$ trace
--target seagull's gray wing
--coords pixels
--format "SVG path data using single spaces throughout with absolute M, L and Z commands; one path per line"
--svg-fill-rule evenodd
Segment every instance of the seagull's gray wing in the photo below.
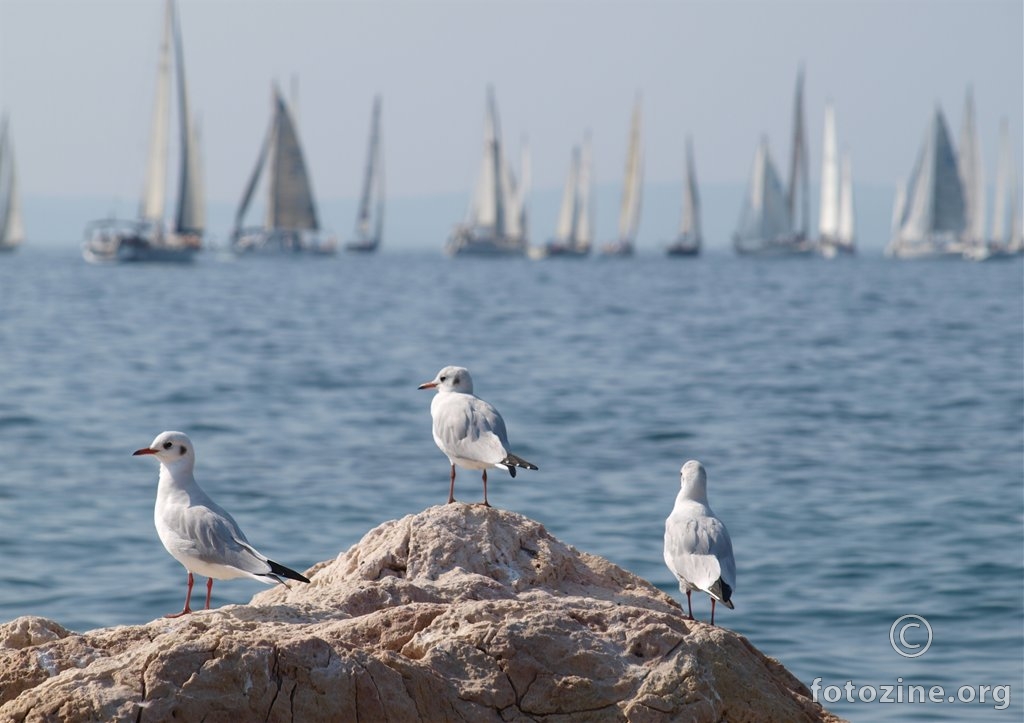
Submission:
M 701 590 L 709 591 L 720 578 L 732 588 L 735 583 L 735 569 L 731 541 L 723 524 L 715 517 L 677 517 L 673 515 L 666 521 L 665 554 L 666 562 L 676 575 Z
M 496 409 L 487 402 L 472 395 L 450 395 L 450 399 L 439 405 L 432 430 L 438 443 L 449 456 L 495 464 L 502 462 L 507 455 L 507 434 L 504 421 Z
M 209 502 L 205 504 L 196 504 L 187 509 L 183 522 L 185 526 L 184 536 L 193 543 L 193 555 L 205 563 L 227 565 L 254 575 L 266 575 L 272 571 L 266 557 L 253 548 L 231 515 L 215 504 Z

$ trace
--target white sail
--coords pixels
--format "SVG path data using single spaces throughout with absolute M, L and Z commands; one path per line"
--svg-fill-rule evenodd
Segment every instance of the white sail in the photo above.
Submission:
M 770 156 L 767 139 L 762 139 L 755 155 L 748 192 L 734 238 L 740 249 L 749 243 L 757 244 L 785 236 L 792 232 L 788 207 L 789 198 L 783 186 Z
M 963 193 L 955 154 L 951 144 L 945 119 L 940 108 L 937 107 L 916 163 L 907 192 L 907 201 L 899 232 L 899 241 L 906 243 L 928 242 L 940 237 L 946 241 L 958 235 L 964 230 L 964 210 Z
M 1009 133 L 1007 120 L 1003 118 L 1000 125 L 991 234 L 991 240 L 995 246 L 1017 254 L 1024 249 L 1024 240 L 1022 236 L 1021 206 L 1019 185 Z
M 484 127 L 483 153 L 476 188 L 467 222 L 471 228 L 496 230 L 498 225 L 499 207 L 504 201 L 500 198 L 499 186 L 500 148 L 493 91 L 489 88 Z
M 522 154 L 522 182 L 518 183 L 504 152 L 493 87 L 488 87 L 482 159 L 479 174 L 465 223 L 456 226 L 445 245 L 445 251 L 450 255 L 470 255 L 493 256 L 522 255 L 527 251 L 527 219 L 526 200 L 529 184 L 529 153 L 524 142 Z
M 985 222 L 985 183 L 980 142 L 975 123 L 975 115 L 972 90 L 969 86 L 966 96 L 964 114 L 960 137 L 959 152 L 957 156 L 960 179 L 963 191 L 964 219 L 963 239 L 970 243 L 980 243 L 984 242 Z
M 580 151 L 579 147 L 573 147 L 571 154 L 570 167 L 564 188 L 554 238 L 564 244 L 574 244 L 578 221 L 579 198 L 578 193 L 578 182 L 580 166 Z
M 998 243 L 1004 243 L 1006 230 L 1007 196 L 1010 189 L 1010 183 L 1012 159 L 1007 120 L 1003 118 L 1000 124 L 999 145 L 997 160 L 995 187 L 991 233 L 992 240 Z
M 631 243 L 635 241 L 641 211 L 643 163 L 641 141 L 641 102 L 639 96 L 635 103 L 632 117 L 624 179 L 624 185 L 619 217 L 619 240 Z
M 691 137 L 687 136 L 686 143 L 686 172 L 684 176 L 682 207 L 682 213 L 679 231 L 680 236 L 700 240 L 701 234 L 700 202 L 696 176 L 694 156 Z
M 371 223 L 378 208 L 374 206 L 374 195 L 378 196 L 376 203 L 380 203 L 382 184 L 381 178 L 382 174 L 380 147 L 380 120 L 381 100 L 379 95 L 374 98 L 371 117 L 371 127 L 361 197 L 356 222 L 356 236 L 361 239 L 371 239 Z
M 906 208 L 907 192 L 907 185 L 903 181 L 897 184 L 890 227 L 890 234 L 892 239 L 897 239 L 899 234 Z
M 839 243 L 844 247 L 851 248 L 855 245 L 855 216 L 851 161 L 848 153 L 843 153 L 841 165 L 841 178 L 839 188 L 839 197 L 836 236 Z
M 798 74 L 794 105 L 793 131 L 787 204 L 792 229 L 799 238 L 808 235 L 809 227 L 809 190 L 808 157 L 803 105 L 803 94 L 804 76 L 802 67 Z
M 528 236 L 528 197 L 531 189 L 532 175 L 531 154 L 528 140 L 524 137 L 521 148 L 520 167 L 520 177 L 517 185 L 513 179 L 512 185 L 514 189 L 515 202 L 519 224 L 517 237 L 525 240 Z
M 171 71 L 170 59 L 171 47 L 171 34 L 174 21 L 172 0 L 166 0 L 158 63 L 156 90 L 154 102 L 146 176 L 144 185 L 140 211 L 141 218 L 145 221 L 160 226 L 163 221 L 165 206 L 168 160 Z
M 181 162 L 179 180 L 178 204 L 174 230 L 180 234 L 202 234 L 205 224 L 205 205 L 199 153 L 197 122 L 192 118 L 189 107 L 185 76 L 184 57 L 179 18 L 174 14 L 173 21 L 178 92 L 179 99 L 178 108 Z
M 1010 207 L 1010 231 L 1007 244 L 1007 249 L 1013 252 L 1018 253 L 1024 252 L 1024 218 L 1022 218 L 1021 196 L 1018 177 L 1015 172 L 1013 178 L 1013 182 L 1011 186 L 1012 193 Z
M 9 120 L 6 115 L 0 121 L 0 249 L 9 249 L 19 245 L 24 240 L 24 234 L 13 147 L 10 134 Z
M 378 244 L 383 237 L 383 230 L 385 206 L 385 171 L 383 161 L 383 143 L 378 136 L 377 152 L 376 175 L 376 203 L 375 220 L 373 234 L 373 238 Z
M 839 234 L 840 194 L 839 161 L 837 143 L 836 124 L 834 106 L 830 102 L 826 104 L 824 120 L 819 222 L 819 235 L 823 238 L 834 238 Z
M 589 250 L 593 240 L 593 205 L 591 201 L 592 187 L 592 154 L 590 133 L 586 133 L 580 154 L 580 162 L 577 189 L 577 202 L 576 245 L 579 250 Z
M 269 209 L 268 220 L 269 228 L 276 229 L 303 230 L 316 231 L 319 227 L 311 183 L 296 129 L 284 99 L 278 91 L 276 95 L 276 113 L 275 134 L 270 157 Z

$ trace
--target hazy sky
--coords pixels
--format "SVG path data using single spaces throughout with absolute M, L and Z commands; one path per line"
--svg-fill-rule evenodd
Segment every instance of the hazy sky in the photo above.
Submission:
M 798 66 L 805 65 L 812 179 L 819 175 L 822 105 L 831 97 L 837 108 L 840 143 L 851 151 L 858 183 L 892 184 L 909 173 L 934 106 L 941 103 L 956 139 L 968 84 L 973 84 L 987 175 L 993 174 L 996 132 L 1001 117 L 1008 117 L 1018 153 L 1022 136 L 1024 13 L 1021 0 L 838 0 L 741 2 L 734 0 L 672 2 L 475 0 L 464 2 L 334 2 L 307 0 L 179 0 L 192 107 L 201 117 L 207 189 L 211 202 L 237 201 L 268 125 L 270 84 L 276 78 L 287 91 L 297 78 L 300 130 L 319 197 L 352 197 L 358 193 L 372 95 L 382 93 L 388 192 L 398 197 L 469 191 L 479 166 L 485 87 L 494 83 L 506 142 L 515 148 L 524 133 L 532 146 L 534 189 L 559 188 L 567 169 L 570 148 L 588 128 L 593 132 L 597 182 L 616 183 L 623 170 L 629 110 L 636 92 L 643 92 L 647 182 L 669 182 L 681 177 L 684 133 L 693 133 L 701 183 L 745 182 L 759 137 L 766 133 L 780 166 L 788 150 L 794 85 Z M 135 198 L 140 194 L 150 121 L 163 0 L 0 0 L 0 106 L 10 113 L 24 196 Z

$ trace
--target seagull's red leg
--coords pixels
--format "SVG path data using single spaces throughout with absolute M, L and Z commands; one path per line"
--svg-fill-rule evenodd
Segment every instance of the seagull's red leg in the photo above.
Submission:
M 687 589 L 686 593 L 688 606 L 688 611 L 690 619 L 694 619 L 693 616 L 692 610 L 691 595 L 691 591 Z
M 211 597 L 212 592 L 213 578 L 208 578 L 207 587 L 207 593 L 206 598 L 205 609 L 210 609 Z
M 169 614 L 165 615 L 165 618 L 176 618 L 192 612 L 190 606 L 190 599 L 194 582 L 193 574 L 189 571 L 188 576 L 188 582 L 186 599 L 184 608 L 181 612 L 174 614 Z
M 712 596 L 711 601 L 711 625 L 714 626 L 714 617 L 716 601 Z
M 454 464 L 451 465 L 450 480 L 450 488 L 448 502 L 450 504 L 455 502 L 454 493 L 454 485 L 456 473 L 455 466 Z
M 487 472 L 485 468 L 482 473 L 483 489 L 484 493 L 484 497 L 483 506 L 490 507 L 487 497 Z

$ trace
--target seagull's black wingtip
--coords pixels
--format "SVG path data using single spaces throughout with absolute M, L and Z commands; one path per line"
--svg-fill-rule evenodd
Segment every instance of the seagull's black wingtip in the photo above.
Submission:
M 271 568 L 271 573 L 283 577 L 293 580 L 306 583 L 310 583 L 310 580 L 300 573 L 293 570 L 271 560 L 267 560 L 267 561 Z

